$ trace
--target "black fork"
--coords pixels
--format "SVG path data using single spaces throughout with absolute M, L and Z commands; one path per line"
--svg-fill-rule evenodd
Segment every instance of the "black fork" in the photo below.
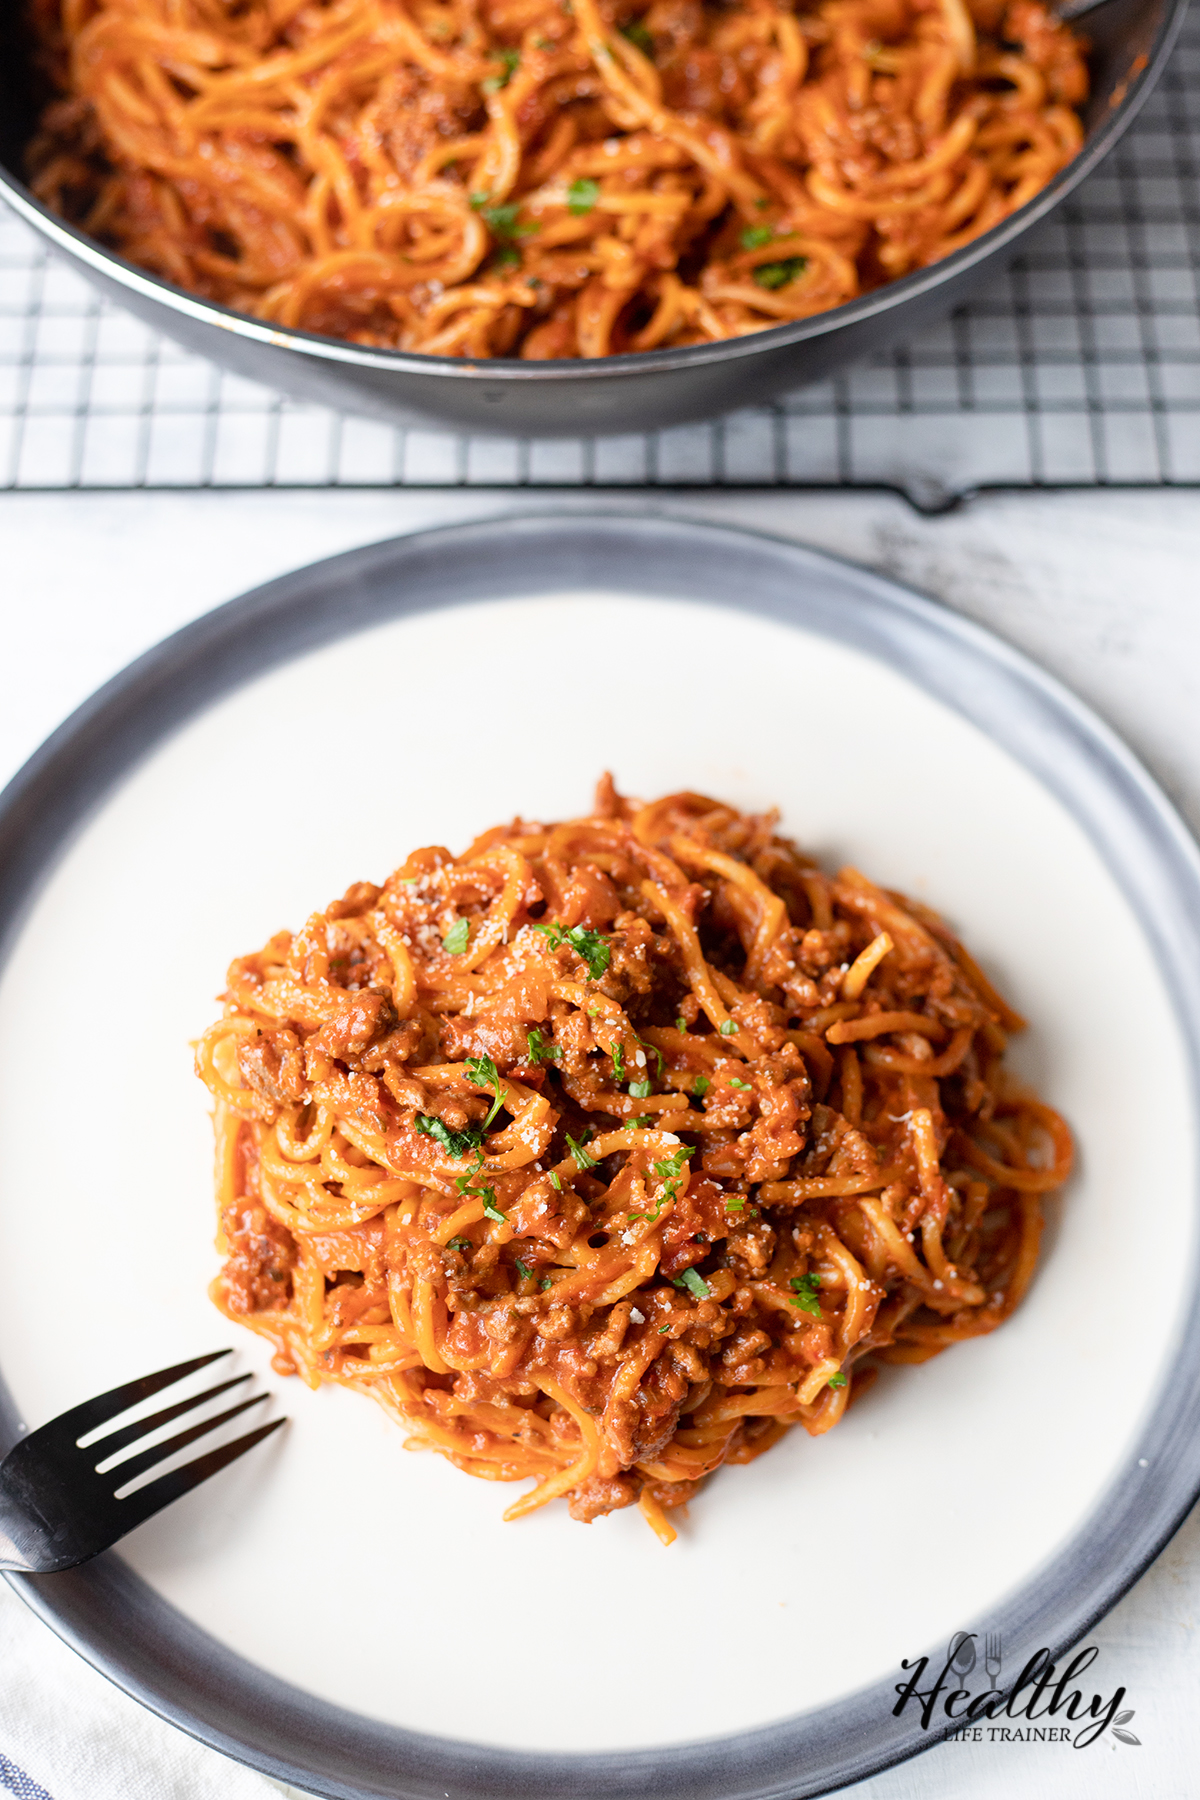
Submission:
M 47 1573 L 76 1566 L 107 1548 L 170 1503 L 227 1466 L 286 1422 L 282 1417 L 206 1453 L 119 1499 L 117 1490 L 269 1396 L 258 1394 L 130 1457 L 102 1475 L 97 1466 L 158 1429 L 250 1379 L 244 1374 L 108 1433 L 83 1450 L 78 1440 L 167 1386 L 232 1353 L 225 1349 L 136 1379 L 73 1408 L 23 1438 L 0 1464 L 0 1569 Z

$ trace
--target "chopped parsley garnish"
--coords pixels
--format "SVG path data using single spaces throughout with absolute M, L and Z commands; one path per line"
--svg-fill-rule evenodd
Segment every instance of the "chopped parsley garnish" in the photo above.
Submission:
M 647 1079 L 629 1083 L 628 1092 L 632 1098 L 643 1099 L 649 1096 L 651 1092 L 651 1082 Z
M 475 1185 L 475 1179 L 484 1165 L 484 1157 L 482 1151 L 476 1146 L 474 1163 L 467 1173 L 454 1179 L 454 1185 L 464 1198 L 470 1197 L 481 1199 L 485 1216 L 502 1223 L 506 1222 L 505 1215 L 499 1210 L 494 1190 L 486 1184 Z
M 475 1177 L 484 1166 L 484 1156 L 482 1150 L 477 1147 L 474 1161 L 467 1173 L 454 1179 L 454 1184 L 460 1193 L 466 1193 L 470 1191 Z
M 480 211 L 488 204 L 491 195 L 486 191 L 474 191 L 468 195 L 470 205 L 473 210 Z
M 732 1212 L 739 1212 L 744 1210 L 746 1203 L 745 1196 L 738 1195 L 738 1196 L 727 1198 L 724 1203 L 727 1211 Z
M 536 223 L 516 224 L 522 203 L 514 202 L 492 205 L 486 203 L 486 196 L 472 195 L 471 201 L 495 237 L 503 241 L 533 234 L 539 229 Z
M 481 91 L 488 94 L 495 93 L 507 85 L 520 63 L 520 51 L 512 47 L 504 47 L 495 52 L 492 60 L 501 62 L 503 66 L 501 73 L 487 77 L 480 83 Z
M 729 1085 L 736 1089 L 746 1091 L 752 1091 L 752 1085 L 735 1077 L 729 1077 Z
M 760 248 L 771 242 L 774 236 L 774 231 L 772 227 L 765 224 L 748 226 L 742 231 L 740 240 L 743 248 L 747 250 L 752 250 Z
M 417 1113 L 414 1122 L 417 1130 L 438 1142 L 447 1153 L 456 1158 L 463 1158 L 469 1151 L 477 1150 L 482 1140 L 482 1128 L 470 1127 L 460 1132 L 451 1132 L 440 1118 Z
M 442 938 L 443 948 L 449 955 L 460 955 L 468 948 L 469 934 L 469 921 L 465 918 L 459 916 Z
M 469 1190 L 482 1201 L 485 1216 L 499 1223 L 506 1223 L 506 1216 L 498 1207 L 496 1195 L 493 1189 L 489 1186 L 485 1185 Z
M 473 1247 L 470 1240 L 464 1237 L 459 1236 L 448 1241 L 447 1247 L 458 1251 L 464 1255 L 470 1251 Z
M 566 1142 L 578 1168 L 581 1172 L 585 1172 L 597 1166 L 597 1160 L 590 1156 L 584 1147 L 585 1139 L 592 1134 L 588 1132 L 578 1143 L 568 1132 L 566 1136 Z
M 847 1384 L 847 1378 L 845 1374 L 839 1371 L 829 1378 L 827 1385 L 830 1389 L 839 1389 L 844 1388 Z
M 737 1033 L 738 1027 L 736 1023 L 733 1019 L 726 1019 L 721 1025 L 719 1029 L 721 1036 L 731 1036 Z
M 702 1075 L 696 1078 L 693 1084 L 692 1092 L 697 1097 L 702 1098 L 707 1092 L 711 1086 L 711 1082 L 709 1078 Z
M 520 251 L 513 246 L 507 245 L 498 249 L 491 259 L 490 266 L 493 271 L 499 271 L 505 269 L 519 266 L 522 260 Z
M 532 1269 L 520 1259 L 514 1259 L 514 1266 L 520 1278 L 525 1279 L 529 1277 L 532 1273 Z
M 600 194 L 600 186 L 596 180 L 589 178 L 578 178 L 567 187 L 567 206 L 570 213 L 575 216 L 585 215 L 595 207 Z
M 656 1060 L 656 1068 L 657 1074 L 661 1078 L 664 1066 L 664 1058 L 660 1049 L 639 1036 L 638 1041 Z
M 559 1059 L 560 1051 L 535 1025 L 527 1028 L 528 1061 L 534 1065 Z
M 681 1014 L 675 1021 L 676 1027 L 681 1033 L 686 1033 L 688 1029 L 688 1025 L 686 1020 Z
M 549 1290 L 553 1285 L 552 1279 L 547 1275 L 540 1280 L 540 1288 L 542 1292 Z
M 622 1044 L 614 1043 L 609 1046 L 613 1065 L 614 1080 L 619 1084 L 624 1081 L 625 1076 L 624 1059 L 624 1050 Z
M 611 947 L 600 933 L 577 926 L 565 929 L 557 922 L 535 924 L 534 929 L 546 937 L 551 949 L 558 949 L 565 944 L 574 950 L 587 965 L 591 979 L 598 980 L 607 970 L 611 961 Z
M 553 1170 L 550 1174 L 550 1181 L 555 1190 L 561 1192 L 562 1190 L 562 1183 L 560 1177 Z
M 695 1152 L 692 1146 L 680 1146 L 676 1151 L 654 1164 L 654 1173 L 665 1181 L 677 1181 L 688 1161 Z
M 641 20 L 634 20 L 620 28 L 621 34 L 647 57 L 654 59 L 654 40 L 651 33 Z
M 650 1127 L 651 1122 L 651 1115 L 637 1115 L 630 1118 L 625 1122 L 628 1129 L 638 1129 Z
M 505 1087 L 494 1060 L 488 1055 L 467 1059 L 465 1066 L 472 1081 L 480 1086 L 490 1087 L 494 1095 L 493 1103 L 480 1131 L 486 1131 L 504 1105 Z
M 657 1195 L 655 1209 L 651 1212 L 633 1212 L 628 1215 L 630 1221 L 643 1218 L 652 1224 L 657 1222 L 666 1207 L 677 1195 L 684 1166 L 695 1152 L 692 1146 L 680 1146 L 679 1150 L 653 1164 L 653 1172 L 664 1184 Z
M 807 259 L 803 257 L 793 257 L 778 262 L 760 265 L 753 272 L 753 279 L 765 289 L 774 290 L 782 288 L 790 284 L 802 274 L 807 266 Z
M 680 1288 L 686 1288 L 698 1299 L 706 1299 L 711 1296 L 711 1289 L 705 1281 L 694 1268 L 689 1268 L 684 1271 L 682 1276 L 672 1278 L 673 1285 Z
M 792 1278 L 789 1284 L 793 1294 L 789 1298 L 789 1303 L 807 1313 L 818 1318 L 822 1316 L 817 1294 L 820 1284 L 819 1276 L 811 1272 L 797 1278 Z

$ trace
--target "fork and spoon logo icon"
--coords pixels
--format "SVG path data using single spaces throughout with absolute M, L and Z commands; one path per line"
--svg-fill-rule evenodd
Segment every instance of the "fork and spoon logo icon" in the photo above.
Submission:
M 976 1669 L 977 1653 L 974 1635 L 959 1631 L 951 1641 L 947 1653 L 950 1668 L 963 1680 Z M 1000 1692 L 999 1678 L 1002 1667 L 1002 1645 L 1000 1633 L 987 1632 L 984 1639 L 984 1669 L 988 1677 L 987 1694 Z

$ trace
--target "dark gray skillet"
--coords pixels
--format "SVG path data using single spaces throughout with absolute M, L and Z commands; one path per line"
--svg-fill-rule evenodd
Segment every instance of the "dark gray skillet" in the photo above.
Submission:
M 824 554 L 742 531 L 660 518 L 557 514 L 450 527 L 352 551 L 273 581 L 181 630 L 108 683 L 48 740 L 0 797 L 0 947 L 7 943 L 66 843 L 132 767 L 191 717 L 249 679 L 299 654 L 395 617 L 482 599 L 590 588 L 730 605 L 805 628 L 874 656 L 973 721 L 1066 804 L 1120 885 L 1144 929 L 1175 1000 L 1191 1063 L 1192 1114 L 1200 1119 L 1200 853 L 1160 789 L 1108 728 L 1059 684 L 987 632 L 893 582 Z M 528 1755 L 492 1750 L 382 1725 L 307 1696 L 234 1655 L 170 1608 L 112 1553 L 66 1575 L 10 1578 L 29 1604 L 89 1661 L 152 1710 L 226 1754 L 324 1796 L 434 1800 L 769 1800 L 816 1795 L 860 1780 L 923 1749 L 949 1727 L 944 1717 L 924 1733 L 910 1708 L 896 1721 L 888 1682 L 774 1726 L 683 1748 L 594 1755 Z M 1193 1289 L 1190 1310 L 1151 1417 L 1123 1470 L 1071 1541 L 985 1622 L 962 1622 L 965 1629 L 1000 1633 L 1006 1646 L 1048 1647 L 1055 1655 L 1081 1638 L 1160 1552 L 1200 1492 L 1200 1291 Z M 0 1454 L 16 1436 L 17 1413 L 0 1388 Z
M 767 402 L 885 348 L 952 310 L 1014 254 L 1028 229 L 1051 212 L 1092 171 L 1127 129 L 1159 76 L 1181 25 L 1188 0 L 1109 0 L 1081 23 L 1093 43 L 1093 94 L 1086 111 L 1087 139 L 1080 155 L 1019 213 L 943 261 L 824 315 L 718 344 L 585 361 L 533 363 L 507 359 L 483 362 L 369 349 L 295 330 L 281 330 L 190 295 L 126 262 L 58 219 L 33 199 L 21 178 L 23 151 L 37 108 L 17 25 L 24 0 L 0 0 L 0 195 L 100 292 L 190 349 L 250 379 L 302 399 L 394 421 L 524 437 L 589 436 L 643 432 Z

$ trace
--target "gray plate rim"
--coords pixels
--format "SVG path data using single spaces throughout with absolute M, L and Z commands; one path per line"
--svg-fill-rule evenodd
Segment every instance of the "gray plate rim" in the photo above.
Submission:
M 273 666 L 394 617 L 506 595 L 598 589 L 743 608 L 866 651 L 973 721 L 1070 808 L 1126 895 L 1173 993 L 1189 1060 L 1190 1115 L 1200 1121 L 1200 851 L 1162 790 L 1110 728 L 1066 688 L 996 636 L 895 581 L 826 553 L 748 530 L 663 516 L 561 511 L 440 527 L 352 550 L 284 575 L 185 626 L 120 672 L 59 727 L 0 795 L 0 959 L 6 954 L 45 877 L 93 811 L 141 758 L 203 708 Z M 98 1670 L 155 1713 L 227 1756 L 332 1800 L 626 1800 L 803 1800 L 864 1779 L 930 1746 L 954 1728 L 944 1719 L 925 1732 L 910 1710 L 894 1720 L 895 1686 L 881 1682 L 831 1705 L 741 1734 L 649 1751 L 541 1755 L 503 1751 L 383 1725 L 306 1695 L 227 1650 L 157 1596 L 112 1552 L 67 1575 L 8 1578 L 35 1612 Z M 1122 1469 L 1069 1542 L 985 1621 L 1008 1642 L 1048 1647 L 1055 1657 L 1078 1642 L 1153 1561 L 1200 1494 L 1200 1289 L 1194 1265 L 1187 1313 L 1153 1410 Z M 0 1448 L 8 1449 L 21 1427 L 0 1379 Z

